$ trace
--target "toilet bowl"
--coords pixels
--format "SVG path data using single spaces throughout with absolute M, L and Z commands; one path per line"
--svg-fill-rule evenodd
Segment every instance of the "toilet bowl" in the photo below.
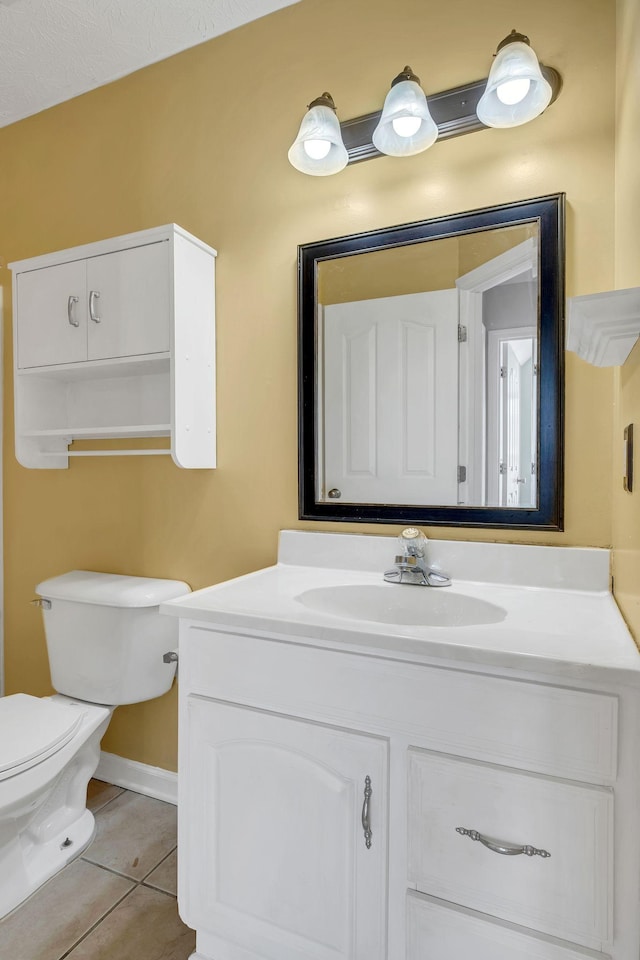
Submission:
M 87 847 L 94 835 L 95 821 L 86 807 L 86 785 L 98 766 L 101 740 L 116 706 L 159 697 L 172 686 L 176 662 L 164 663 L 163 654 L 177 646 L 176 625 L 158 615 L 158 603 L 189 593 L 188 585 L 178 581 L 121 576 L 83 571 L 75 571 L 41 583 L 36 590 L 41 599 L 53 686 L 59 693 L 41 698 L 20 693 L 0 698 L 0 919 L 10 912 Z

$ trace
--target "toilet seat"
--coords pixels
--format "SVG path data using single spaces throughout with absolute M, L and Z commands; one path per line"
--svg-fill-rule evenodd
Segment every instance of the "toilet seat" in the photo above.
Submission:
M 37 764 L 59 750 L 72 739 L 81 723 L 85 711 L 82 704 L 63 704 L 47 698 L 40 698 L 24 694 L 14 694 L 0 699 L 0 780 L 6 779 Z

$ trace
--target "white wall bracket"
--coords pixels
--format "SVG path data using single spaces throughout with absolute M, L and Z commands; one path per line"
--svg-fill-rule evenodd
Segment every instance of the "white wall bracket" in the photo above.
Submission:
M 577 353 L 581 358 L 595 366 L 618 366 L 624 363 L 640 335 L 640 287 L 589 295 L 567 298 L 567 333 L 566 346 L 567 350 Z

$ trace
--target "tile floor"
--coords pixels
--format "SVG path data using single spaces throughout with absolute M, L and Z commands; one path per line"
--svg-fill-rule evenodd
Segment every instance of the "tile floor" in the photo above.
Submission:
M 0 924 L 0 957 L 12 960 L 181 960 L 186 960 L 195 949 L 195 934 L 178 918 L 176 900 L 176 807 L 93 779 L 88 790 L 88 805 L 96 817 L 97 830 L 93 841 L 81 856 L 60 872 Z

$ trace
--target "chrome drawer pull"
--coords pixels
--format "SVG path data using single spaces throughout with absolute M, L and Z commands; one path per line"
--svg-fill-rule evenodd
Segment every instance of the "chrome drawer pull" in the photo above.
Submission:
M 489 849 L 499 854 L 510 856 L 520 855 L 524 854 L 530 857 L 535 856 L 540 856 L 548 859 L 551 855 L 548 851 L 536 848 L 530 845 L 518 846 L 499 842 L 486 837 L 481 834 L 476 830 L 459 827 L 455 831 L 464 836 L 468 836 L 471 840 L 480 842 Z
M 362 813 L 362 825 L 364 833 L 365 844 L 368 850 L 372 844 L 372 831 L 371 829 L 369 803 L 372 794 L 371 779 L 368 775 L 365 777 L 364 798 Z

